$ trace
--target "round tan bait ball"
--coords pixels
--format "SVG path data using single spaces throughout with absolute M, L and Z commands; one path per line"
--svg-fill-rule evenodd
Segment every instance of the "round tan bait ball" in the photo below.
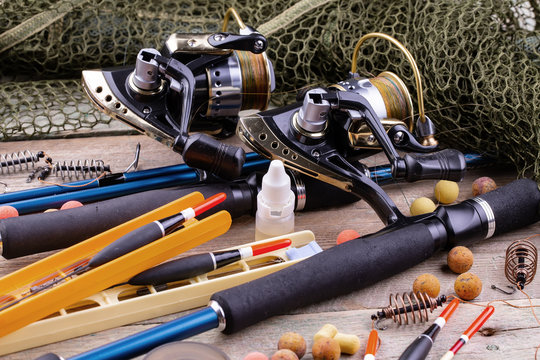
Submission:
M 420 292 L 424 292 L 431 297 L 438 297 L 440 290 L 440 284 L 438 279 L 434 275 L 427 273 L 421 275 L 416 278 L 413 284 L 413 289 L 414 293 Z
M 458 198 L 459 192 L 459 187 L 456 182 L 444 180 L 440 180 L 436 185 L 434 191 L 435 198 L 442 204 L 449 204 L 454 202 Z
M 456 273 L 461 274 L 466 272 L 472 267 L 474 258 L 472 252 L 466 247 L 462 246 L 458 246 L 451 249 L 448 254 L 447 258 L 447 262 L 449 267 L 452 271 Z
M 432 212 L 436 209 L 436 207 L 434 203 L 431 199 L 425 197 L 421 197 L 414 200 L 410 207 L 410 214 L 413 216 L 419 215 Z
M 305 355 L 306 351 L 306 343 L 304 339 L 300 334 L 293 332 L 286 332 L 280 337 L 278 344 L 278 349 L 288 349 L 292 351 L 296 354 L 299 359 Z
M 288 349 L 281 349 L 276 352 L 272 355 L 271 360 L 299 360 L 296 354 L 292 351 Z
M 466 300 L 472 300 L 476 298 L 480 294 L 482 290 L 482 282 L 477 276 L 470 272 L 459 275 L 455 282 L 454 287 L 455 292 L 461 299 Z
M 496 189 L 498 187 L 497 186 L 494 180 L 488 177 L 480 177 L 473 182 L 472 187 L 472 192 L 473 196 L 476 196 L 481 195 Z
M 326 337 L 321 337 L 313 343 L 312 351 L 312 355 L 314 360 L 336 360 L 340 358 L 341 350 L 339 344 L 335 339 Z

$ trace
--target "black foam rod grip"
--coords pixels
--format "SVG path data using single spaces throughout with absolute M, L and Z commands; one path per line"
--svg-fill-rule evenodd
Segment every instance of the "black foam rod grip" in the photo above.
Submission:
M 513 182 L 488 193 L 479 196 L 477 197 L 487 202 L 493 213 L 495 221 L 495 235 L 517 229 L 528 225 L 540 220 L 540 192 L 538 184 L 534 181 L 529 179 L 520 179 Z
M 228 210 L 233 218 L 250 213 L 253 206 L 252 201 L 254 196 L 249 186 L 244 183 L 215 183 L 183 188 L 175 188 L 155 190 L 129 195 L 90 204 L 76 208 L 51 212 L 27 215 L 0 220 L 0 236 L 3 248 L 2 257 L 9 259 L 68 247 L 114 227 L 195 191 L 201 192 L 205 198 L 225 191 L 227 199 L 208 211 L 209 215 L 221 210 Z
M 459 151 L 452 149 L 445 149 L 437 152 L 424 154 L 415 153 L 413 154 L 406 154 L 404 158 L 406 165 L 406 180 L 410 182 L 426 179 L 439 179 L 455 181 L 462 181 L 466 168 L 466 163 L 464 155 Z
M 188 166 L 208 171 L 222 178 L 231 180 L 240 177 L 242 168 L 245 161 L 245 152 L 242 148 L 231 145 L 227 145 L 205 134 L 198 133 L 189 136 L 184 146 L 182 153 L 184 161 Z
M 278 272 L 236 287 L 216 293 L 211 297 L 223 308 L 226 321 L 225 333 L 233 333 L 272 316 L 288 313 L 292 310 L 348 293 L 368 286 L 413 266 L 430 257 L 435 250 L 431 227 L 422 223 L 411 225 L 375 236 L 355 239 L 333 247 Z

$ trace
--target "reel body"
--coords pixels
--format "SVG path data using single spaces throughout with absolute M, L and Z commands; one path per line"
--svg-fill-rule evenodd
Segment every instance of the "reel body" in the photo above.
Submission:
M 385 192 L 371 179 L 369 169 L 360 160 L 382 149 L 391 165 L 392 177 L 397 180 L 414 181 L 424 179 L 443 179 L 459 181 L 463 178 L 466 165 L 464 155 L 457 150 L 449 149 L 437 151 L 437 145 L 422 145 L 409 130 L 403 119 L 381 119 L 382 112 L 390 108 L 390 114 L 409 114 L 409 109 L 406 105 L 397 111 L 390 106 L 407 97 L 402 89 L 386 93 L 385 97 L 372 91 L 364 94 L 351 84 L 366 84 L 363 80 L 352 74 L 350 79 L 330 88 L 318 88 L 307 91 L 302 102 L 241 118 L 238 123 L 237 134 L 252 149 L 267 157 L 284 161 L 286 166 L 338 187 L 366 200 L 386 225 L 408 222 Z M 397 151 L 412 152 L 401 156 Z
M 272 159 L 281 159 L 288 167 L 343 189 L 367 201 L 387 227 L 406 225 L 422 220 L 425 216 L 409 218 L 404 216 L 385 192 L 370 177 L 370 169 L 360 160 L 382 149 L 390 164 L 392 179 L 411 181 L 430 179 L 462 180 L 466 167 L 465 157 L 461 152 L 451 149 L 437 151 L 438 144 L 434 137 L 435 127 L 424 111 L 421 78 L 414 58 L 399 41 L 383 33 L 369 33 L 359 39 L 354 50 L 351 69 L 347 79 L 327 88 L 317 88 L 309 90 L 296 99 L 302 102 L 242 118 L 238 123 L 237 135 L 254 150 Z M 365 41 L 372 38 L 383 39 L 398 47 L 408 60 L 415 76 L 419 111 L 416 129 L 419 140 L 412 134 L 414 113 L 411 97 L 405 85 L 398 76 L 390 72 L 384 72 L 371 79 L 360 77 L 356 72 L 356 62 L 360 47 Z M 406 153 L 403 157 L 398 151 Z
M 273 68 L 265 53 L 267 42 L 263 36 L 242 23 L 240 35 L 223 32 L 211 34 L 172 34 L 160 51 L 150 48 L 139 51 L 135 66 L 83 71 L 83 87 L 94 104 L 105 113 L 129 125 L 182 154 L 187 165 L 209 171 L 224 178 L 237 178 L 245 159 L 245 152 L 240 148 L 225 145 L 206 134 L 221 138 L 234 134 L 239 111 L 249 109 L 263 110 L 267 107 L 271 91 L 275 88 Z

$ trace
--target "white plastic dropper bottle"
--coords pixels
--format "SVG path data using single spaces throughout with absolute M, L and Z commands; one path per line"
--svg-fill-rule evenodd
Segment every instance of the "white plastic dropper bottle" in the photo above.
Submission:
M 273 160 L 270 164 L 268 171 L 263 177 L 261 190 L 257 196 L 256 227 L 255 239 L 259 240 L 290 233 L 294 231 L 294 213 L 295 197 L 293 192 L 290 187 L 290 178 L 286 173 L 282 161 L 278 160 Z

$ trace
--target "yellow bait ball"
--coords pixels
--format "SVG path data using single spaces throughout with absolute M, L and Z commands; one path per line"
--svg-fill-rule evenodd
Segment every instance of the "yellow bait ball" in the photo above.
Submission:
M 472 300 L 476 298 L 480 294 L 482 290 L 482 282 L 477 276 L 470 272 L 459 275 L 455 282 L 454 287 L 455 292 L 461 299 L 466 300 Z
M 476 196 L 481 195 L 496 189 L 498 187 L 497 186 L 494 180 L 488 177 L 480 177 L 473 182 L 472 187 L 472 192 L 473 196 Z
M 323 337 L 333 338 L 338 332 L 337 328 L 334 325 L 330 324 L 326 324 L 314 335 L 313 340 L 315 342 L 317 342 L 317 340 Z
M 449 267 L 452 271 L 456 273 L 461 274 L 466 272 L 472 267 L 474 258 L 472 252 L 466 247 L 462 246 L 458 246 L 451 249 L 448 254 L 447 258 L 447 262 Z
M 432 212 L 436 209 L 436 206 L 432 200 L 428 198 L 424 197 L 421 197 L 414 200 L 410 207 L 410 214 L 413 216 L 419 215 Z
M 434 191 L 435 198 L 442 204 L 449 204 L 454 202 L 458 198 L 459 192 L 459 187 L 456 182 L 444 180 L 440 180 L 436 185 Z
M 339 344 L 341 353 L 349 354 L 352 355 L 356 353 L 359 349 L 361 345 L 360 340 L 357 335 L 351 334 L 344 334 L 339 332 L 333 337 Z
M 438 279 L 433 275 L 429 273 L 426 273 L 421 275 L 416 278 L 413 284 L 413 292 L 415 293 L 420 292 L 424 292 L 431 297 L 438 297 L 440 290 L 440 284 Z

